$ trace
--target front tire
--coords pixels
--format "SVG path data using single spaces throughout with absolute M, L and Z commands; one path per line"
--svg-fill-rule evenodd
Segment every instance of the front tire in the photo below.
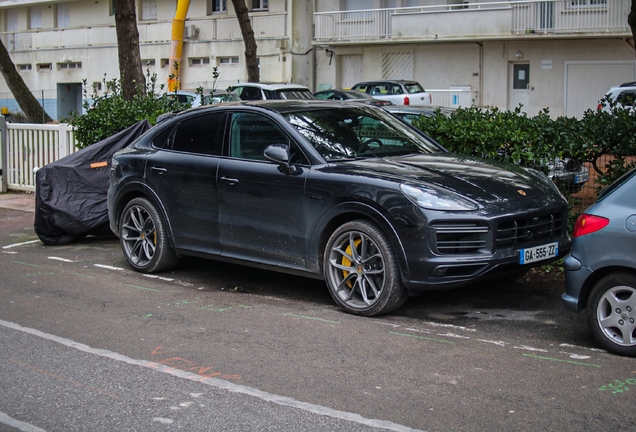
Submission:
M 137 271 L 144 273 L 160 272 L 174 267 L 178 261 L 178 257 L 170 245 L 163 220 L 153 204 L 145 198 L 135 198 L 129 202 L 123 210 L 119 226 L 120 242 L 125 257 L 131 266 Z
M 588 320 L 592 333 L 601 346 L 613 353 L 636 358 L 636 276 L 629 273 L 617 273 L 605 276 L 597 282 L 591 292 L 588 304 Z
M 330 294 L 335 301 L 343 310 L 356 315 L 373 316 L 388 313 L 402 306 L 409 296 L 401 280 L 395 255 L 389 241 L 381 230 L 375 225 L 367 221 L 359 220 L 346 223 L 334 231 L 327 244 L 324 257 L 324 274 Z

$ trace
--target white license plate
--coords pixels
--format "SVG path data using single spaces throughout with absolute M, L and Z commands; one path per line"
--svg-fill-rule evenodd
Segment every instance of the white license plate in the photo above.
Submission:
M 589 178 L 589 174 L 587 173 L 583 173 L 583 174 L 575 176 L 575 184 L 587 182 Z
M 558 256 L 558 242 L 554 242 L 556 243 L 552 243 L 531 248 L 521 249 L 520 252 L 520 264 L 522 265 L 549 259 Z

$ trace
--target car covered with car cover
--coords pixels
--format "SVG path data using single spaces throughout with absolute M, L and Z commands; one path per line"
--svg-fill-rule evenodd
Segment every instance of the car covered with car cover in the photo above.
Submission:
M 529 168 L 450 153 L 430 138 L 377 107 L 338 101 L 297 100 L 240 102 L 186 110 L 164 121 L 113 157 L 108 202 L 111 228 L 119 237 L 126 260 L 137 271 L 148 273 L 171 269 L 182 256 L 194 255 L 324 279 L 335 302 L 347 312 L 368 316 L 387 313 L 401 306 L 409 296 L 425 290 L 458 287 L 492 276 L 519 276 L 530 268 L 560 258 L 570 250 L 570 240 L 567 231 L 568 203 L 547 176 Z

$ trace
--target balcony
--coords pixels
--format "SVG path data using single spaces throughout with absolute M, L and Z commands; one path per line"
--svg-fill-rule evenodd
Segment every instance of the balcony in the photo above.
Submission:
M 42 29 L 5 33 L 0 35 L 5 46 L 9 52 L 62 48 L 79 48 L 91 46 L 113 46 L 117 44 L 115 25 L 102 25 L 100 26 L 64 28 L 62 29 Z M 191 34 L 190 39 L 205 42 L 242 40 L 242 35 L 238 21 L 235 17 L 225 17 L 197 20 L 186 20 L 186 26 L 194 26 L 196 32 Z M 260 14 L 251 16 L 252 25 L 256 39 L 276 39 L 288 37 L 286 21 L 287 17 L 285 13 L 277 14 Z M 141 44 L 170 43 L 172 21 L 138 22 L 138 28 Z M 185 41 L 189 39 L 186 35 Z
M 632 36 L 627 21 L 631 0 L 565 0 L 545 1 L 523 0 L 496 2 L 468 2 L 418 7 L 348 11 L 320 12 L 314 14 L 315 34 L 314 38 L 317 43 L 378 42 L 401 42 L 435 40 L 486 40 L 509 39 L 514 37 L 531 38 L 551 36 L 561 37 L 578 36 Z

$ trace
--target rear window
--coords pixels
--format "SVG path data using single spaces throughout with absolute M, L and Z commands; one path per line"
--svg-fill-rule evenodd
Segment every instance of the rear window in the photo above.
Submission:
M 418 83 L 413 83 L 411 84 L 406 84 L 405 86 L 406 90 L 409 94 L 420 93 L 425 91 L 423 87 Z
M 281 100 L 282 99 L 286 99 L 290 100 L 297 99 L 316 99 L 312 93 L 308 90 L 298 89 L 293 89 L 289 90 L 280 90 L 277 92 Z

